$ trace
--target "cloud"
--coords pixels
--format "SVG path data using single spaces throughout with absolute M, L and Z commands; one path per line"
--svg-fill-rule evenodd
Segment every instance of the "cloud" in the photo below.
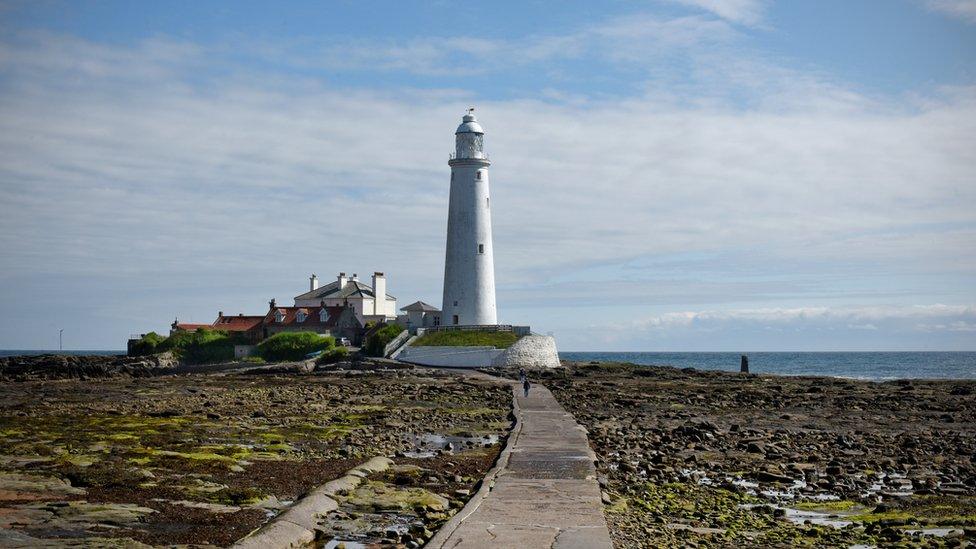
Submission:
M 244 55 L 264 61 L 271 60 L 280 67 L 371 72 L 400 72 L 425 76 L 445 76 L 490 74 L 546 63 L 550 71 L 560 63 L 586 59 L 609 63 L 652 67 L 665 59 L 687 56 L 693 48 L 732 44 L 741 35 L 723 19 L 702 15 L 671 17 L 650 13 L 636 13 L 607 19 L 582 28 L 562 33 L 540 33 L 513 38 L 499 39 L 468 36 L 427 36 L 404 39 L 368 39 L 327 38 L 315 44 L 305 40 L 264 42 L 255 39 L 216 54 Z
M 976 0 L 925 0 L 925 4 L 930 10 L 946 14 L 963 20 L 969 23 L 976 23 Z
M 704 326 L 721 323 L 753 323 L 782 325 L 801 323 L 847 324 L 847 328 L 877 330 L 876 322 L 897 321 L 962 317 L 976 320 L 976 307 L 935 304 L 911 306 L 823 307 L 771 308 L 669 313 L 662 315 L 634 321 L 631 326 L 639 330 L 656 329 L 666 329 L 676 327 Z M 969 325 L 964 321 L 957 321 L 950 325 L 943 324 L 943 329 L 962 331 L 958 327 Z
M 701 9 L 731 22 L 746 25 L 755 25 L 761 22 L 768 2 L 764 0 L 670 0 L 673 2 Z
M 627 322 L 589 324 L 582 330 L 570 327 L 556 332 L 572 349 L 615 350 L 652 349 L 659 350 L 706 351 L 749 350 L 758 351 L 838 350 L 867 351 L 883 349 L 898 350 L 972 350 L 971 333 L 976 327 L 976 306 L 931 305 L 845 306 L 706 310 L 673 312 L 640 318 Z
M 976 259 L 969 251 L 976 245 L 976 189 L 970 184 L 976 168 L 976 88 L 941 89 L 917 98 L 872 97 L 822 75 L 794 71 L 752 58 L 708 54 L 703 40 L 736 40 L 731 26 L 713 18 L 608 20 L 571 34 L 515 41 L 525 56 L 498 42 L 457 38 L 462 54 L 500 60 L 507 55 L 541 71 L 562 56 L 594 55 L 630 70 L 641 86 L 628 95 L 538 93 L 484 101 L 473 89 L 339 86 L 330 77 L 272 69 L 283 52 L 252 50 L 264 63 L 240 63 L 222 53 L 229 45 L 208 46 L 162 37 L 123 48 L 56 34 L 23 34 L 0 41 L 0 256 L 5 304 L 19 313 L 0 321 L 0 334 L 22 337 L 48 327 L 24 322 L 31 312 L 71 301 L 94 341 L 120 341 L 128 332 L 156 328 L 177 313 L 183 319 L 206 320 L 218 309 L 260 312 L 270 296 L 285 300 L 300 291 L 309 272 L 384 270 L 391 275 L 391 292 L 406 300 L 439 300 L 452 131 L 463 108 L 477 100 L 492 157 L 493 208 L 500 307 L 504 318 L 561 328 L 566 321 L 539 311 L 577 307 L 583 316 L 645 318 L 649 312 L 787 301 L 814 306 L 827 299 L 872 301 L 927 292 L 952 302 L 968 302 Z M 382 60 L 390 70 L 437 71 L 445 50 L 410 41 L 352 55 L 350 67 Z M 776 322 L 783 309 L 756 305 L 754 318 L 675 312 L 654 315 L 661 326 L 727 321 Z M 678 75 L 647 72 L 649 63 L 625 48 L 636 40 L 689 60 Z M 292 64 L 341 63 L 334 57 L 301 57 Z M 847 316 L 830 321 L 878 325 L 876 318 Z

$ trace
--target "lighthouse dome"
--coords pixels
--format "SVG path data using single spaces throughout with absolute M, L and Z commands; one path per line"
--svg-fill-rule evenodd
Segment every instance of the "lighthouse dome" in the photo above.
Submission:
M 478 122 L 475 116 L 470 112 L 462 117 L 462 122 L 457 129 L 456 134 L 465 133 L 474 133 L 483 134 L 484 130 Z

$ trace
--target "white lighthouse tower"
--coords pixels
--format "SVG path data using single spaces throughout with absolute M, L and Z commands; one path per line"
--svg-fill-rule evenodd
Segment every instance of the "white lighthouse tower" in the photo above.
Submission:
M 488 168 L 490 163 L 483 149 L 484 131 L 473 114 L 473 109 L 468 110 L 456 132 L 456 151 L 450 157 L 451 177 L 442 312 L 442 323 L 448 325 L 497 325 L 492 240 Z

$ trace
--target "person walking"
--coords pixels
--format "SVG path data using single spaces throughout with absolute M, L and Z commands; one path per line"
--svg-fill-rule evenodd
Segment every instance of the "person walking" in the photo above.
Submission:
M 520 383 L 524 383 L 527 377 L 524 368 L 520 368 L 519 371 L 519 381 Z
M 524 396 L 528 398 L 529 391 L 531 386 L 529 381 L 526 376 L 525 378 L 524 376 L 522 384 L 524 391 Z

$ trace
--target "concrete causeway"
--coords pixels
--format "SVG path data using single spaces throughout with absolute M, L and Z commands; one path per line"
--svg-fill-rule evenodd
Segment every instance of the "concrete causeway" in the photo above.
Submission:
M 437 533 L 427 546 L 446 549 L 503 548 L 613 548 L 603 513 L 600 490 L 596 479 L 595 456 L 589 446 L 585 431 L 543 385 L 534 384 L 527 399 L 521 387 L 514 384 L 516 425 L 495 469 L 486 478 L 483 487 L 462 510 Z

